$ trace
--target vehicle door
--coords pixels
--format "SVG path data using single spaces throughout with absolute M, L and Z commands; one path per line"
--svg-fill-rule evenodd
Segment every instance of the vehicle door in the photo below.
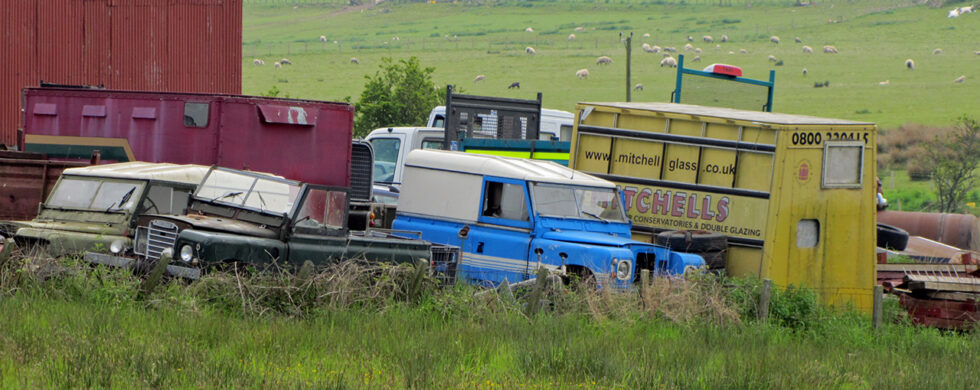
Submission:
M 401 180 L 401 174 L 398 170 L 398 166 L 403 163 L 404 156 L 407 152 L 407 146 L 404 133 L 390 133 L 369 139 L 374 151 L 374 182 L 380 184 L 400 184 Z
M 532 224 L 529 213 L 529 198 L 525 181 L 492 177 L 485 177 L 481 194 L 482 202 L 477 224 L 470 227 L 463 240 L 463 260 L 461 269 L 467 278 L 495 283 L 500 283 L 506 278 L 510 283 L 527 279 L 529 275 L 528 251 L 531 238 L 531 230 Z
M 287 239 L 287 263 L 299 266 L 308 259 L 318 266 L 346 258 L 349 253 L 347 224 L 348 188 L 307 185 L 299 198 L 299 202 L 294 207 L 288 228 L 289 232 Z

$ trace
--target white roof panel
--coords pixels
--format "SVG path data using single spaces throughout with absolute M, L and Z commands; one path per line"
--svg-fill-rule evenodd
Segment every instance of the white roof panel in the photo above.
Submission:
M 567 184 L 609 188 L 615 188 L 614 183 L 569 168 L 550 161 L 517 158 L 489 155 L 437 150 L 425 150 L 419 149 L 409 153 L 405 166 L 410 167 L 417 167 L 448 171 L 540 182 Z
M 116 178 L 154 180 L 177 182 L 198 185 L 211 167 L 200 165 L 194 165 L 188 164 L 184 165 L 165 163 L 131 162 L 107 164 L 65 169 L 63 174 L 68 175 L 110 177 Z

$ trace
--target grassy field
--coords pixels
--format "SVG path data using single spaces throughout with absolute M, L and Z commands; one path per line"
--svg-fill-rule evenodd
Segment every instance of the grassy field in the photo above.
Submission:
M 457 84 L 469 93 L 532 99 L 539 90 L 547 107 L 571 110 L 578 101 L 625 101 L 625 50 L 618 33 L 634 33 L 632 83 L 643 83 L 645 91 L 634 93 L 633 101 L 667 101 L 674 86 L 675 70 L 658 66 L 661 56 L 640 51 L 641 43 L 676 47 L 690 61 L 696 54 L 682 50 L 688 36 L 694 37 L 693 46 L 702 49 L 702 61 L 691 66 L 699 68 L 714 62 L 742 66 L 746 77 L 766 79 L 770 69 L 776 69 L 775 111 L 876 122 L 885 129 L 908 123 L 948 125 L 964 114 L 975 113 L 980 90 L 976 88 L 980 59 L 975 31 L 980 30 L 980 17 L 972 13 L 956 19 L 945 18 L 947 10 L 917 5 L 910 1 L 825 1 L 809 7 L 793 7 L 791 2 L 758 1 L 747 7 L 743 1 L 727 7 L 675 2 L 507 2 L 478 6 L 472 2 L 429 4 L 387 4 L 357 11 L 301 3 L 297 7 L 248 2 L 244 12 L 244 93 L 261 94 L 275 87 L 291 97 L 356 101 L 363 87 L 364 76 L 376 72 L 380 57 L 405 58 L 416 55 L 424 65 L 436 67 L 434 78 L 438 85 Z M 274 69 L 272 62 L 287 56 L 295 65 Z M 611 66 L 596 66 L 597 56 L 608 55 L 615 61 Z M 592 73 L 589 79 L 577 80 L 575 72 L 585 67 Z M 836 45 L 839 55 L 821 53 L 823 45 Z M 917 66 L 913 72 L 904 68 L 905 58 L 912 58 Z M 814 82 L 830 81 L 830 88 L 814 88 Z M 507 90 L 512 81 L 520 81 L 522 90 Z M 778 67 L 767 59 L 771 54 L 785 63 Z M 815 54 L 803 54 L 802 45 L 813 46 Z M 716 44 L 702 42 L 702 35 L 714 36 Z M 253 58 L 265 59 L 266 66 L 252 65 Z M 486 75 L 486 82 L 472 82 L 478 73 Z M 537 55 L 524 54 L 527 46 L 535 47 Z M 966 75 L 966 83 L 952 83 L 959 75 Z M 778 45 L 769 42 L 772 34 L 782 38 Z M 360 65 L 350 64 L 351 56 L 359 59 Z M 718 43 L 724 33 L 731 41 Z M 574 31 L 576 40 L 566 39 Z
M 715 281 L 658 283 L 643 297 L 634 292 L 611 294 L 567 291 L 550 296 L 555 309 L 527 317 L 520 305 L 492 295 L 476 297 L 472 288 L 430 290 L 418 300 L 406 299 L 394 289 L 379 295 L 360 293 L 359 298 L 341 305 L 343 290 L 317 297 L 303 293 L 311 286 L 288 279 L 259 283 L 256 278 L 213 277 L 194 284 L 172 283 L 139 300 L 139 281 L 123 273 L 81 268 L 53 277 L 35 262 L 0 269 L 0 328 L 0 386 L 7 388 L 214 388 L 787 388 L 916 388 L 975 389 L 978 383 L 971 363 L 980 359 L 980 337 L 975 333 L 948 333 L 891 322 L 874 331 L 866 317 L 852 313 L 831 313 L 818 308 L 811 292 L 795 290 L 774 295 L 770 322 L 761 324 L 735 293 L 722 293 Z M 900 320 L 894 300 L 886 302 L 890 319 Z M 269 299 L 269 291 L 292 291 L 290 298 Z M 349 283 L 347 293 L 372 289 L 365 284 Z M 745 283 L 734 291 L 753 291 L 759 284 Z

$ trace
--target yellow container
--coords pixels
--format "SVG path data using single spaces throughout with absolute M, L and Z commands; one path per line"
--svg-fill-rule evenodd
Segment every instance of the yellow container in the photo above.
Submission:
M 579 103 L 577 109 L 569 167 L 613 181 L 624 191 L 635 239 L 648 240 L 658 232 L 668 230 L 700 230 L 725 234 L 730 239 L 726 268 L 731 276 L 754 276 L 771 279 L 776 285 L 804 285 L 815 290 L 824 304 L 849 305 L 870 313 L 875 275 L 876 226 L 875 221 L 876 127 L 873 123 L 670 103 Z

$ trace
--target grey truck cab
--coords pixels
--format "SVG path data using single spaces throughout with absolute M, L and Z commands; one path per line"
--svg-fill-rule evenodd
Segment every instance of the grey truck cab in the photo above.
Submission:
M 632 284 L 640 269 L 649 269 L 658 274 L 677 274 L 705 265 L 700 256 L 672 251 L 664 247 L 632 240 L 630 230 L 631 224 L 624 211 L 622 196 L 613 183 L 579 172 L 549 161 L 534 160 L 436 150 L 415 150 L 409 154 L 405 164 L 404 179 L 394 227 L 397 231 L 417 231 L 424 240 L 462 247 L 458 276 L 470 282 L 493 285 L 506 279 L 511 282 L 529 279 L 541 266 L 562 274 L 574 274 L 586 279 L 593 278 L 601 286 L 627 287 Z

